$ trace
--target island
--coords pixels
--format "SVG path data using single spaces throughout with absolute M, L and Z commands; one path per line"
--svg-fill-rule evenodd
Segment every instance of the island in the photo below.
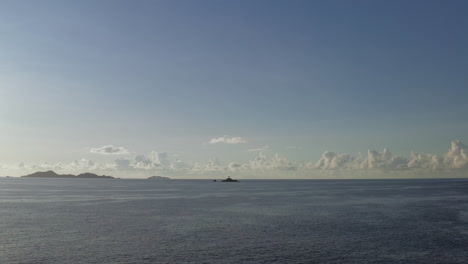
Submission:
M 229 176 L 224 180 L 221 181 L 224 182 L 239 182 L 239 180 L 235 180 L 233 179 Z
M 170 178 L 161 176 L 151 176 L 146 179 L 153 180 L 170 180 Z
M 37 178 L 89 178 L 110 179 L 114 179 L 114 177 L 110 176 L 103 175 L 101 176 L 91 173 L 82 173 L 77 175 L 69 174 L 58 174 L 53 171 L 46 171 L 44 172 L 36 172 L 28 175 L 22 176 L 20 177 Z

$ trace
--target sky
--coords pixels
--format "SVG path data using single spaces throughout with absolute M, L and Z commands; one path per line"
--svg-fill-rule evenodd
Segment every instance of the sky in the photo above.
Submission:
M 468 65 L 468 2 L 463 0 L 365 1 L 282 1 L 266 0 L 232 1 L 204 0 L 150 1 L 108 0 L 60 1 L 4 0 L 0 5 L 0 175 L 18 176 L 40 170 L 53 170 L 59 173 L 96 172 L 131 178 L 159 175 L 177 178 L 212 178 L 229 174 L 239 178 L 416 177 L 468 177 L 468 149 L 462 142 L 468 142 L 468 76 L 466 72 Z

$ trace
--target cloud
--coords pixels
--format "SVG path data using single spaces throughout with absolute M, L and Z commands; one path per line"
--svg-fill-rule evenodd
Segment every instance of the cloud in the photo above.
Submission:
M 35 164 L 27 164 L 21 161 L 19 164 L 10 166 L 8 169 L 14 171 L 32 172 L 39 171 L 52 170 L 66 172 L 83 172 L 88 171 L 111 170 L 115 170 L 115 165 L 111 163 L 103 162 L 98 163 L 92 160 L 84 159 L 76 160 L 69 163 L 64 163 L 60 162 L 51 164 L 47 162 Z
M 105 173 L 136 171 L 160 171 L 164 170 L 169 171 L 173 170 L 178 171 L 182 170 L 185 168 L 192 167 L 177 159 L 173 161 L 168 159 L 168 153 L 164 153 L 152 152 L 147 155 L 136 155 L 132 157 L 124 157 L 116 159 L 112 162 L 101 162 L 85 159 L 75 160 L 70 163 L 61 163 L 51 164 L 47 163 L 33 164 L 28 165 L 23 162 L 14 167 L 16 170 L 25 171 L 33 171 L 54 170 L 62 172 L 75 172 L 96 171 L 107 172 Z
M 152 171 L 156 173 L 162 173 L 166 175 L 176 174 L 180 173 L 185 172 L 192 169 L 192 166 L 186 163 L 179 159 L 171 160 L 170 161 L 168 153 L 164 152 L 157 152 L 153 151 L 146 155 L 136 155 L 131 158 L 120 158 L 115 160 L 115 166 L 116 170 L 129 171 Z
M 154 151 L 150 153 L 150 158 L 153 162 L 154 163 L 164 167 L 170 166 L 171 162 L 168 157 L 169 157 L 167 152 L 154 152 Z
M 128 152 L 125 148 L 121 147 L 115 147 L 112 145 L 108 145 L 98 148 L 91 148 L 90 152 L 93 153 L 97 154 L 112 155 L 117 155 L 128 154 Z
M 314 161 L 304 164 L 289 160 L 277 154 L 268 156 L 260 151 L 255 158 L 241 162 L 232 160 L 222 163 L 217 159 L 210 159 L 203 163 L 188 164 L 176 157 L 165 152 L 152 152 L 131 157 L 120 157 L 111 162 L 107 162 L 85 159 L 80 159 L 67 163 L 39 163 L 35 164 L 21 163 L 12 165 L 0 163 L 0 172 L 5 175 L 21 175 L 37 171 L 53 170 L 59 173 L 80 173 L 86 171 L 124 177 L 143 177 L 153 175 L 163 175 L 172 177 L 193 178 L 207 178 L 231 176 L 241 178 L 371 178 L 385 177 L 389 178 L 466 177 L 468 166 L 468 147 L 456 139 L 451 144 L 449 150 L 443 155 L 413 153 L 409 159 L 394 155 L 386 148 L 381 151 L 369 150 L 366 156 L 353 156 L 349 154 L 326 151 L 318 161 Z
M 379 153 L 373 150 L 368 150 L 368 155 L 367 159 L 366 159 L 361 162 L 356 162 L 355 164 L 359 165 L 359 168 L 364 169 L 388 169 L 392 170 L 399 169 L 403 169 L 407 168 L 408 160 L 405 159 L 398 156 L 393 156 L 390 151 L 386 148 L 384 148 L 383 152 Z
M 362 157 L 353 157 L 348 154 L 337 154 L 333 152 L 325 152 L 320 160 L 315 164 L 314 168 L 319 169 L 384 169 L 395 170 L 406 169 L 408 161 L 405 159 L 398 156 L 393 156 L 390 151 L 385 147 L 382 153 L 372 150 L 368 150 L 367 158 L 363 159 Z M 309 163 L 307 166 L 311 167 Z
M 422 169 L 439 170 L 468 169 L 468 147 L 458 140 L 456 140 L 451 142 L 451 148 L 442 156 L 431 154 L 422 154 L 412 153 L 410 160 L 398 156 L 394 156 L 386 147 L 381 153 L 373 150 L 368 150 L 367 158 L 357 157 L 352 157 L 348 154 L 337 154 L 333 152 L 325 152 L 322 157 L 313 167 L 317 169 L 331 170 L 336 169 L 385 169 L 383 170 Z M 304 166 L 307 167 L 312 167 L 310 162 Z
M 209 159 L 206 163 L 202 164 L 203 163 L 195 163 L 195 164 L 191 169 L 192 172 L 195 173 L 207 173 L 209 174 L 214 173 L 218 173 L 224 171 L 225 169 L 220 163 L 218 159 Z
M 259 178 L 264 177 L 271 178 L 289 171 L 297 171 L 299 165 L 284 158 L 281 158 L 279 154 L 275 154 L 274 157 L 270 158 L 261 153 L 257 157 L 245 163 L 234 162 L 230 162 L 226 165 L 222 165 L 217 159 L 209 159 L 205 164 L 196 163 L 188 173 L 194 175 L 202 175 L 200 176 L 208 175 L 217 176 L 229 174 L 239 177 Z
M 70 163 L 68 166 L 69 169 L 78 170 L 92 170 L 96 169 L 97 164 L 93 160 L 81 159 L 80 160 L 76 160 Z
M 412 153 L 412 159 L 408 163 L 409 168 L 435 169 L 468 169 L 468 147 L 458 140 L 456 140 L 451 142 L 451 148 L 442 156 L 431 154 L 420 154 Z
M 459 169 L 464 168 L 468 168 L 468 150 L 467 146 L 462 143 L 458 140 L 454 141 L 453 141 L 451 145 L 451 149 L 444 155 L 444 160 L 445 166 L 449 167 L 450 168 L 455 168 Z
M 275 154 L 273 158 L 269 159 L 267 156 L 260 153 L 260 155 L 255 158 L 248 163 L 244 167 L 248 169 L 259 170 L 295 170 L 297 169 L 297 165 L 295 163 L 283 158 L 282 159 L 278 153 Z
M 229 144 L 234 144 L 245 143 L 249 142 L 244 138 L 240 137 L 231 137 L 231 138 L 224 136 L 226 137 L 215 138 L 211 139 L 210 144 L 222 143 Z
M 323 153 L 322 158 L 315 164 L 314 168 L 321 169 L 334 169 L 343 168 L 353 159 L 347 154 L 337 154 L 333 152 L 325 151 L 327 152 Z
M 408 163 L 408 168 L 413 169 L 441 169 L 445 167 L 443 158 L 439 156 L 431 154 L 422 154 L 412 153 L 412 158 Z
M 266 150 L 270 147 L 268 146 L 262 146 L 264 147 L 253 149 L 246 150 L 249 152 L 261 152 L 268 151 Z

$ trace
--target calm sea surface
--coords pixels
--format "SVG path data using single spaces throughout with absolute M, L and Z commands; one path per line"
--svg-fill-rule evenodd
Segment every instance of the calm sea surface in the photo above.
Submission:
M 208 180 L 179 180 L 161 181 L 139 180 L 73 179 L 24 179 L 0 178 L 0 263 L 10 264 L 71 263 L 314 263 L 464 263 L 468 263 L 468 180 L 344 180 L 338 181 L 300 180 L 247 180 L 236 183 L 212 182 Z

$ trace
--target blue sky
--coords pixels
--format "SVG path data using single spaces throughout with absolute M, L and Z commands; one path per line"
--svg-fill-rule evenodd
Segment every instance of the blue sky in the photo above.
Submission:
M 366 156 L 368 149 L 382 150 L 386 146 L 395 154 L 410 159 L 411 151 L 444 155 L 453 140 L 467 141 L 468 48 L 468 3 L 464 1 L 159 1 L 110 1 L 2 1 L 0 9 L 0 100 L 0 160 L 6 173 L 16 174 L 13 164 L 66 164 L 81 159 L 112 163 L 116 159 L 132 159 L 136 155 L 153 152 L 168 153 L 168 158 L 191 166 L 216 158 L 221 166 L 232 163 L 247 164 L 260 153 L 271 158 L 277 153 L 292 163 L 317 162 L 325 151 Z M 114 155 L 100 155 L 89 150 L 110 145 L 123 148 L 128 152 Z M 246 141 L 238 144 L 209 143 L 212 139 L 239 137 Z M 129 177 L 137 172 L 117 172 Z M 157 173 L 149 168 L 145 173 Z

